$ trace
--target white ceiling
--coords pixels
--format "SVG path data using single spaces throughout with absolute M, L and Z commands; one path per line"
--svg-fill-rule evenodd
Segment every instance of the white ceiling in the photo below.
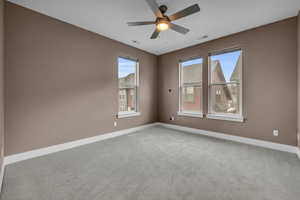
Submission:
M 153 13 L 144 0 L 9 0 L 9 1 L 61 20 L 107 37 L 152 53 L 158 55 L 207 41 L 266 24 L 297 15 L 300 8 L 300 0 L 183 0 L 157 0 L 157 4 L 166 4 L 169 8 L 167 15 L 174 13 L 195 3 L 200 4 L 201 12 L 179 20 L 174 23 L 187 27 L 191 30 L 187 35 L 182 35 L 170 30 L 161 33 L 159 38 L 151 41 L 150 37 L 154 30 L 155 25 L 151 25 L 138 27 L 128 27 L 126 22 L 135 21 L 149 21 L 155 19 Z M 205 35 L 209 36 L 205 39 L 200 39 Z M 133 43 L 132 40 L 138 41 L 138 44 Z

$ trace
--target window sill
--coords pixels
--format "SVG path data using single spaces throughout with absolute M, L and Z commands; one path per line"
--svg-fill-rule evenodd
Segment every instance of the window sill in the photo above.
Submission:
M 194 117 L 199 118 L 203 118 L 203 113 L 191 112 L 178 112 L 177 115 L 179 116 Z
M 209 119 L 224 120 L 229 121 L 240 122 L 244 122 L 244 118 L 241 116 L 228 115 L 214 114 L 207 114 L 206 118 L 207 117 Z
M 125 112 L 123 113 L 118 113 L 118 119 L 124 118 L 135 117 L 135 116 L 139 116 L 142 114 L 139 112 Z

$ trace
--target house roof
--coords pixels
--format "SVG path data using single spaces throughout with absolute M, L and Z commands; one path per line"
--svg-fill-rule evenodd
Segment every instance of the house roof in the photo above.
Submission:
M 231 76 L 230 81 L 240 81 L 240 75 L 239 77 L 242 65 L 242 59 L 241 55 L 238 59 L 237 63 L 233 72 Z

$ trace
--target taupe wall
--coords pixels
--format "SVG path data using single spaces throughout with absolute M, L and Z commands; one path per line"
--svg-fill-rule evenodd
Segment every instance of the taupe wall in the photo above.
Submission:
M 56 20 L 10 3 L 5 3 L 5 32 L 6 36 L 5 57 L 5 81 L 6 117 L 5 154 L 8 155 L 97 135 L 121 129 L 133 127 L 157 121 L 157 57 L 145 52 Z M 113 123 L 118 110 L 117 56 L 127 56 L 140 59 L 140 102 L 141 116 L 137 117 L 118 120 L 118 127 L 114 128 Z
M 3 159 L 4 155 L 4 22 L 4 0 L 0 0 L 0 166 L 2 166 Z
M 6 36 L 5 45 L 5 99 L 6 113 L 5 154 L 8 155 L 97 135 L 113 131 L 159 121 L 242 136 L 292 145 L 297 145 L 297 43 L 297 18 L 292 18 L 279 22 L 167 54 L 158 57 L 87 31 L 34 12 L 10 3 L 5 3 L 5 32 Z M 245 123 L 184 117 L 177 117 L 178 105 L 178 60 L 201 55 L 206 59 L 208 52 L 236 46 L 243 48 L 245 56 L 244 61 L 244 114 L 247 119 Z M 118 109 L 117 74 L 116 60 L 118 56 L 127 56 L 140 59 L 141 93 L 141 109 L 142 115 L 138 117 L 117 120 L 119 126 L 114 129 L 113 124 Z M 279 137 L 273 137 L 272 129 L 279 129 L 280 133 Z M 207 73 L 207 59 L 205 63 L 204 75 Z M 175 121 L 168 120 L 171 115 L 175 117 Z M 207 97 L 207 90 L 204 90 L 204 96 Z M 167 89 L 173 89 L 171 94 Z M 159 103 L 157 112 L 157 99 Z M 208 80 L 205 75 L 204 81 Z
M 298 28 L 297 26 L 298 32 L 298 134 L 300 134 L 300 11 L 299 11 L 298 15 L 297 19 L 298 17 Z M 298 140 L 298 145 L 300 149 L 300 137 Z
M 159 57 L 159 117 L 159 121 L 196 128 L 220 132 L 246 137 L 253 138 L 296 146 L 297 142 L 296 136 L 297 130 L 297 43 L 297 19 L 296 17 L 254 29 L 188 48 L 163 55 Z M 207 58 L 209 52 L 223 49 L 231 47 L 241 47 L 244 51 L 244 115 L 247 119 L 245 123 L 241 123 L 217 120 L 186 117 L 180 117 L 176 115 L 178 108 L 178 60 L 191 57 L 200 56 Z M 207 59 L 204 65 L 204 81 L 207 81 Z M 274 137 L 272 134 L 273 129 L 279 129 L 279 137 Z M 205 101 L 203 105 L 207 105 L 207 88 L 204 92 Z M 175 116 L 175 121 L 169 121 L 171 115 Z M 169 88 L 174 90 L 172 93 L 167 92 Z M 204 110 L 207 111 L 207 106 L 204 106 Z

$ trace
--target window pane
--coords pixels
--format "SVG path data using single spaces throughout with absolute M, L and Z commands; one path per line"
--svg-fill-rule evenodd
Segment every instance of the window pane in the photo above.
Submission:
M 136 104 L 135 103 L 136 90 L 131 88 L 126 88 L 128 89 L 119 89 L 119 112 L 131 112 L 136 110 L 135 107 Z
M 137 74 L 136 76 L 137 66 L 137 62 L 132 60 L 122 58 L 118 58 L 118 64 L 119 94 L 119 112 L 131 112 L 136 111 L 136 82 Z
M 181 90 L 181 107 L 182 111 L 193 112 L 201 112 L 202 104 L 202 87 L 198 86 L 190 86 L 186 87 L 182 87 Z
M 240 88 L 238 84 L 225 84 L 223 85 L 212 85 L 210 88 L 210 99 L 211 113 L 215 113 L 234 114 L 239 114 L 240 112 L 239 107 L 240 109 Z
M 194 59 L 183 62 L 180 63 L 180 88 L 181 100 L 180 111 L 185 112 L 198 112 L 196 113 L 202 112 L 202 67 L 203 59 L 201 58 L 196 58 L 198 59 Z
M 221 54 L 210 56 L 210 83 L 240 82 L 241 78 L 242 59 L 241 54 L 241 50 L 237 51 Z
M 203 59 L 201 58 L 197 58 L 199 59 L 195 59 L 187 61 L 181 63 L 181 78 L 182 84 L 198 83 L 202 83 L 202 65 Z
M 126 88 L 131 87 L 131 88 L 135 87 L 136 72 L 136 68 L 137 62 L 128 59 L 120 58 L 118 60 L 118 66 L 119 72 L 118 70 L 119 84 L 119 88 Z

